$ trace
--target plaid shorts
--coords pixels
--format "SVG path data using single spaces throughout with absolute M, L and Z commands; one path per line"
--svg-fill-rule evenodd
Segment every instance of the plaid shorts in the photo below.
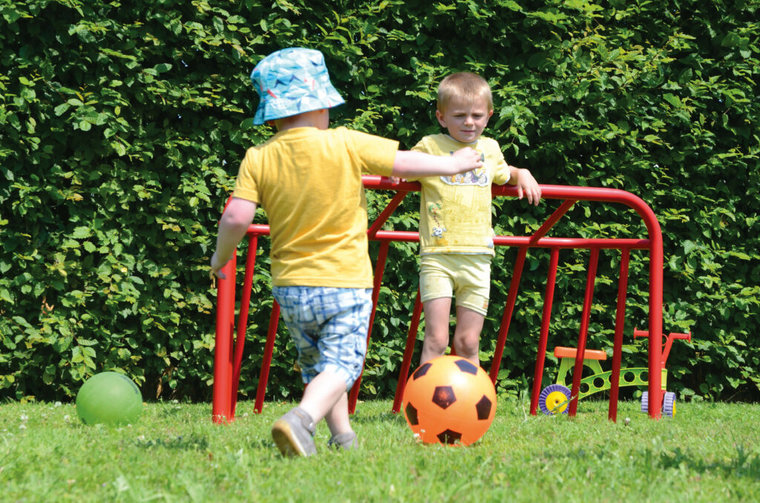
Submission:
M 303 382 L 308 383 L 321 372 L 328 370 L 344 377 L 348 390 L 361 374 L 367 347 L 366 340 L 372 305 L 372 289 L 288 286 L 272 288 L 273 294 L 281 309 L 281 315 L 287 326 L 298 353 L 298 361 L 302 374 Z

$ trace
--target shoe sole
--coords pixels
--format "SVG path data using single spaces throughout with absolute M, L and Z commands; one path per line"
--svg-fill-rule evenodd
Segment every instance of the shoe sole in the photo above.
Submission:
M 284 456 L 308 456 L 308 455 L 305 449 L 298 440 L 290 425 L 285 421 L 279 420 L 274 423 L 272 430 L 272 436 L 274 441 L 278 448 Z

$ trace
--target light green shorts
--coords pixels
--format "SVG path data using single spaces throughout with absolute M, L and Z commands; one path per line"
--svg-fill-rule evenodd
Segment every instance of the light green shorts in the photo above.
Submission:
M 486 316 L 488 307 L 490 291 L 490 272 L 491 256 L 484 254 L 473 255 L 463 254 L 430 254 L 421 257 L 420 266 L 420 293 L 422 302 L 445 297 L 455 297 L 457 306 L 462 306 Z

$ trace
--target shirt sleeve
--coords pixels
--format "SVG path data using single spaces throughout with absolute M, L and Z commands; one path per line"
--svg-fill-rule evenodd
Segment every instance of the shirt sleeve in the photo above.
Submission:
M 357 131 L 346 129 L 352 149 L 353 154 L 360 162 L 362 172 L 376 174 L 384 176 L 391 176 L 396 155 L 399 145 L 398 141 Z
M 232 196 L 251 201 L 260 204 L 258 188 L 254 174 L 255 166 L 255 152 L 253 148 L 248 149 L 239 169 L 235 184 L 235 187 Z
M 506 161 L 497 142 L 494 141 L 492 147 L 492 155 L 495 162 L 493 178 L 493 183 L 499 185 L 505 184 L 509 181 L 511 176 L 510 167 Z

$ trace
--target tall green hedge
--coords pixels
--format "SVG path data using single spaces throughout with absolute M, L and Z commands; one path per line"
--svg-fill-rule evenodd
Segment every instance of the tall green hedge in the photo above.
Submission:
M 154 0 L 148 1 L 0 0 L 0 397 L 7 399 L 64 399 L 72 397 L 84 379 L 100 370 L 120 368 L 140 384 L 146 397 L 209 400 L 213 361 L 215 292 L 207 277 L 207 264 L 215 237 L 215 226 L 246 147 L 268 138 L 273 131 L 250 121 L 258 101 L 247 78 L 258 59 L 277 48 L 299 45 L 323 50 L 334 82 L 348 103 L 332 112 L 333 123 L 397 138 L 408 148 L 424 134 L 440 131 L 433 116 L 436 84 L 450 71 L 469 70 L 481 73 L 494 89 L 495 109 L 487 134 L 499 140 L 510 163 L 530 169 L 541 183 L 616 187 L 641 196 L 657 213 L 665 235 L 665 332 L 692 330 L 694 342 L 673 347 L 669 389 L 704 398 L 756 400 L 760 397 L 760 227 L 758 223 L 760 34 L 759 1 L 497 0 L 413 0 L 309 2 L 305 0 Z M 417 280 L 414 245 L 394 246 L 362 384 L 364 396 L 389 396 L 394 387 Z M 547 256 L 531 251 L 500 375 L 500 387 L 509 393 L 526 386 L 535 356 Z M 551 342 L 572 344 L 577 335 L 588 253 L 563 251 Z M 642 236 L 642 225 L 623 208 L 578 204 L 552 235 Z M 254 392 L 270 304 L 265 242 L 255 284 L 241 394 Z M 591 320 L 589 346 L 610 348 L 618 256 L 603 252 Z M 632 366 L 646 362 L 646 344 L 632 340 L 631 329 L 646 326 L 646 255 L 633 254 L 624 358 Z M 557 207 L 547 200 L 537 209 L 511 199 L 494 201 L 497 232 L 529 234 Z M 483 360 L 488 363 L 508 285 L 515 250 L 500 250 L 494 263 L 493 306 L 483 336 Z M 286 337 L 278 338 L 268 397 L 287 397 L 301 388 L 293 369 L 294 352 Z M 417 200 L 411 196 L 391 222 L 395 229 L 415 229 Z M 373 194 L 372 208 L 380 207 L 389 194 Z

